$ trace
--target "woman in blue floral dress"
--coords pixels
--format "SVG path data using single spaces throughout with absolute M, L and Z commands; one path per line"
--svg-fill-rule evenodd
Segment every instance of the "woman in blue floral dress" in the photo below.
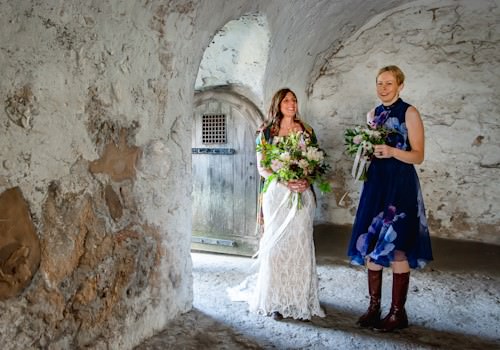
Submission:
M 422 163 L 424 159 L 424 130 L 422 120 L 417 109 L 403 101 L 399 96 L 404 84 L 404 73 L 396 66 L 388 66 L 379 70 L 376 79 L 377 94 L 382 104 L 368 113 L 367 122 L 371 127 L 384 127 L 390 131 L 385 145 L 375 145 L 374 156 L 368 169 L 353 227 L 348 253 L 353 264 L 367 265 L 370 303 L 367 311 L 359 319 L 357 323 L 363 327 L 369 327 L 386 332 L 408 327 L 408 318 L 404 307 L 408 290 L 410 269 L 420 268 L 433 259 L 424 205 L 418 177 L 414 165 Z M 380 321 L 380 305 L 383 267 L 391 267 L 393 274 L 392 301 L 390 310 L 387 316 Z

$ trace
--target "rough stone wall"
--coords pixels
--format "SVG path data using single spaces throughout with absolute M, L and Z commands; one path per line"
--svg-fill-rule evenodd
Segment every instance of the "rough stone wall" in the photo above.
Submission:
M 198 91 L 219 86 L 226 86 L 230 85 L 236 88 L 240 86 L 246 87 L 248 91 L 245 95 L 262 109 L 263 93 L 263 82 L 266 65 L 268 60 L 269 42 L 269 30 L 266 18 L 260 15 L 255 14 L 243 16 L 226 24 L 214 37 L 205 51 L 200 65 L 195 87 Z
M 500 163 L 500 127 L 499 123 L 500 105 L 500 5 L 498 1 L 483 0 L 472 3 L 467 1 L 421 1 L 383 13 L 375 17 L 341 45 L 319 57 L 318 62 L 327 62 L 312 74 L 319 75 L 311 83 L 309 107 L 308 113 L 315 118 L 313 124 L 318 128 L 320 140 L 325 140 L 334 168 L 335 195 L 322 198 L 318 221 L 352 224 L 361 187 L 350 176 L 352 160 L 343 153 L 343 131 L 348 127 L 366 122 L 366 112 L 379 103 L 375 91 L 375 76 L 378 68 L 388 64 L 398 64 L 408 77 L 401 97 L 418 108 L 423 118 L 426 135 L 426 160 L 417 169 L 422 185 L 432 235 L 475 240 L 500 244 L 500 189 L 498 182 Z M 338 203 L 345 192 L 349 192 L 342 203 Z
M 5 211 L 1 213 L 0 268 L 0 341 L 3 349 L 39 348 L 64 349 L 88 347 L 126 349 L 163 327 L 167 321 L 190 309 L 192 301 L 191 263 L 189 258 L 190 238 L 190 104 L 201 46 L 196 44 L 191 55 L 178 57 L 173 54 L 186 42 L 177 39 L 181 32 L 185 41 L 191 39 L 196 8 L 192 2 L 110 1 L 85 2 L 75 1 L 0 1 L 0 136 L 0 207 L 21 213 L 24 207 L 28 208 L 28 219 L 23 227 L 33 227 L 39 241 L 26 239 L 28 231 L 10 223 L 13 216 Z M 7 195 L 17 190 L 25 200 L 11 201 Z M 187 80 L 182 71 L 190 73 Z
M 276 88 L 286 85 L 296 89 L 308 120 L 312 122 L 330 150 L 336 170 L 335 198 L 322 202 L 319 219 L 338 223 L 351 223 L 358 188 L 347 178 L 350 162 L 341 153 L 341 131 L 375 104 L 373 86 L 366 82 L 387 58 L 397 56 L 408 74 L 407 94 L 424 115 L 428 136 L 428 159 L 420 169 L 433 227 L 443 236 L 468 229 L 466 237 L 485 241 L 489 238 L 474 236 L 474 229 L 489 228 L 498 222 L 498 190 L 493 186 L 498 168 L 498 127 L 495 119 L 498 114 L 498 30 L 495 19 L 499 12 L 494 1 L 479 2 L 477 8 L 464 2 L 426 3 L 378 16 L 356 33 L 366 20 L 387 8 L 409 2 L 402 0 L 295 1 L 254 1 L 126 0 L 78 1 L 0 0 L 0 210 L 0 236 L 0 341 L 3 349 L 47 349 L 93 348 L 128 349 L 164 326 L 168 321 L 192 307 L 191 261 L 189 257 L 191 226 L 191 121 L 195 80 L 203 53 L 215 33 L 230 21 L 252 13 L 262 13 L 269 23 L 271 45 L 261 92 L 268 101 Z M 346 207 L 337 207 L 336 199 L 348 188 L 354 194 L 346 199 Z M 317 55 L 330 46 L 333 50 Z M 301 98 L 310 93 L 310 101 Z M 458 137 L 471 142 L 457 142 Z M 451 158 L 450 166 L 442 165 Z

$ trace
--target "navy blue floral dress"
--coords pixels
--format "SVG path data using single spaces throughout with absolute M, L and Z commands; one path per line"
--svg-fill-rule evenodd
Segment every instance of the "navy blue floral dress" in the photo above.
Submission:
M 423 267 L 427 262 L 433 260 L 431 245 L 422 194 L 418 177 L 415 168 L 412 164 L 405 163 L 394 158 L 386 158 L 382 159 L 374 158 L 368 169 L 368 178 L 364 184 L 353 228 L 348 250 L 348 255 L 351 259 L 351 263 L 357 265 L 364 265 L 367 255 L 373 263 L 388 267 L 393 260 L 400 260 L 400 252 L 404 252 L 411 268 Z M 385 142 L 390 146 L 405 150 L 411 149 L 408 139 L 408 133 L 405 121 L 405 113 L 410 105 L 398 99 L 392 106 L 379 105 L 375 110 L 374 124 L 392 130 Z

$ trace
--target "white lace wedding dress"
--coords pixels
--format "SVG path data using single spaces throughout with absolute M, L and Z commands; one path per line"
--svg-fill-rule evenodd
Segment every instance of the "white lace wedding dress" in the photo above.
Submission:
M 313 222 L 315 206 L 314 195 L 310 189 L 302 193 L 302 208 L 298 210 L 297 205 L 298 194 L 290 192 L 287 187 L 274 181 L 269 186 L 263 197 L 264 226 L 264 233 L 260 243 L 257 259 L 258 271 L 257 276 L 250 276 L 238 286 L 228 290 L 230 298 L 234 300 L 247 301 L 251 311 L 266 315 L 275 311 L 280 312 L 283 316 L 298 319 L 310 319 L 315 315 L 324 317 L 324 312 L 320 306 L 318 294 L 318 284 L 313 237 Z

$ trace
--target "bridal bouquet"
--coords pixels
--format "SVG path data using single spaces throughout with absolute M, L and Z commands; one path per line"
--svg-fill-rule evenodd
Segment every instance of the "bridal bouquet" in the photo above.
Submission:
M 263 142 L 257 146 L 257 151 L 262 153 L 261 165 L 272 170 L 273 174 L 268 177 L 264 183 L 263 192 L 266 191 L 270 183 L 274 180 L 286 182 L 290 180 L 306 179 L 310 185 L 315 184 L 324 193 L 331 191 L 331 185 L 326 179 L 326 174 L 330 167 L 325 160 L 326 154 L 315 143 L 314 145 L 308 134 L 301 131 L 282 137 L 274 137 L 272 143 Z M 301 193 L 297 193 L 298 197 L 298 209 L 302 207 Z
M 367 169 L 369 162 L 373 157 L 374 149 L 374 145 L 380 144 L 384 144 L 388 133 L 387 129 L 380 127 L 373 128 L 368 126 L 357 126 L 351 129 L 349 127 L 344 133 L 344 137 L 347 154 L 355 158 L 352 170 L 352 176 L 357 180 L 366 181 L 367 177 Z

